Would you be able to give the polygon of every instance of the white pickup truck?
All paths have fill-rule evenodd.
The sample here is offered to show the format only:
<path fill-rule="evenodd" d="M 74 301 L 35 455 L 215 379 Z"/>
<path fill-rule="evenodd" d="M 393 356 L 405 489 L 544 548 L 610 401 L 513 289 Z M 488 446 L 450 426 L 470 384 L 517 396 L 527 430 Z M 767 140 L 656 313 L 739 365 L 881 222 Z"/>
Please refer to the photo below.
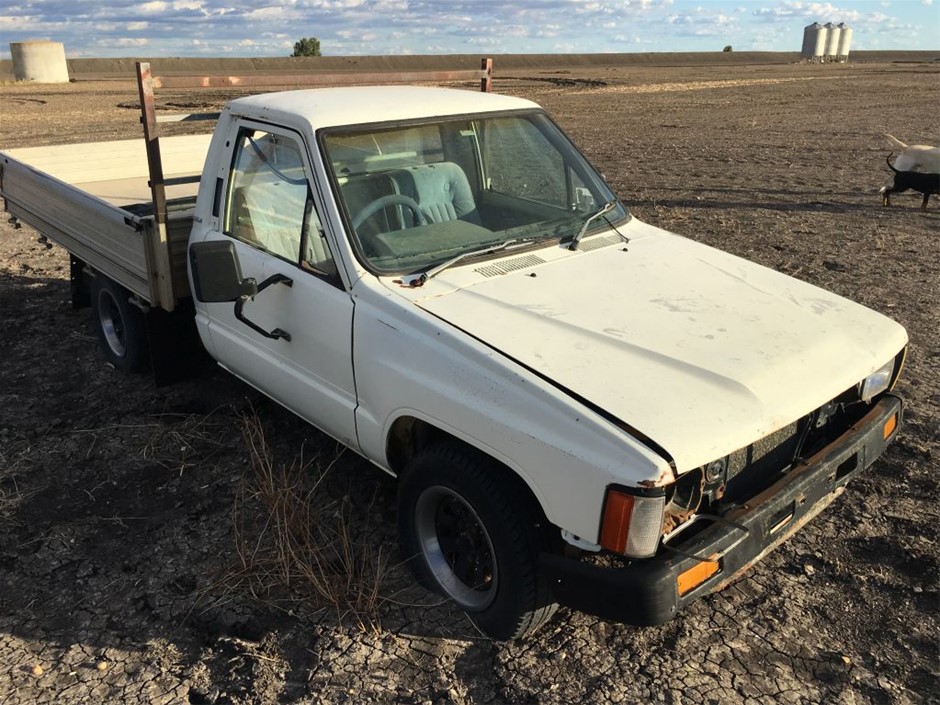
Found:
<path fill-rule="evenodd" d="M 459 90 L 390 86 L 289 91 L 235 99 L 224 107 L 212 137 L 168 137 L 160 147 L 169 195 L 164 217 L 153 211 L 144 146 L 136 141 L 0 152 L 0 186 L 7 210 L 71 252 L 74 303 L 91 305 L 109 360 L 123 369 L 160 368 L 195 354 L 187 327 L 219 364 L 397 478 L 401 550 L 425 585 L 451 599 L 495 639 L 518 637 L 538 628 L 560 604 L 636 625 L 662 623 L 691 601 L 726 585 L 822 510 L 853 476 L 874 463 L 901 426 L 902 401 L 890 392 L 900 372 L 907 344 L 905 329 L 886 317 L 822 289 L 638 221 L 541 107 L 525 99 Z M 185 190 L 197 174 L 198 194 Z"/>

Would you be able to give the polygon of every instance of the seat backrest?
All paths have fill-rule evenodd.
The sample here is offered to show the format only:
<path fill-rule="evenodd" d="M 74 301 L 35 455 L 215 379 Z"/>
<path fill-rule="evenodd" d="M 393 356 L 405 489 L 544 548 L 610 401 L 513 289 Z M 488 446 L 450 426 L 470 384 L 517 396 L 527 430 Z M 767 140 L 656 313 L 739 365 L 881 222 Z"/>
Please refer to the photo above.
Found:
<path fill-rule="evenodd" d="M 399 184 L 400 192 L 415 199 L 431 222 L 437 223 L 459 219 L 475 222 L 479 220 L 471 188 L 465 173 L 460 166 L 450 161 L 409 167 L 393 173 L 393 179 Z"/>
<path fill-rule="evenodd" d="M 396 185 L 387 174 L 383 173 L 374 174 L 351 177 L 344 177 L 340 179 L 341 188 L 346 205 L 351 218 L 355 216 L 373 201 L 396 192 Z M 394 219 L 390 219 L 394 214 L 387 209 L 383 209 L 374 214 L 356 228 L 357 233 L 362 239 L 378 233 L 384 233 L 400 229 L 403 225 Z"/>

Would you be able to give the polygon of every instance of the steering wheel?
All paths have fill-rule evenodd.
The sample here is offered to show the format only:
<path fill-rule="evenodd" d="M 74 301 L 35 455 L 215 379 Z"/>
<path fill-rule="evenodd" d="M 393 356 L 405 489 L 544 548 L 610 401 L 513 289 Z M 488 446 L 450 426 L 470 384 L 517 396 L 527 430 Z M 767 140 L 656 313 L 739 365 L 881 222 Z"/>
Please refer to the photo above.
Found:
<path fill-rule="evenodd" d="M 353 228 L 357 229 L 370 217 L 379 211 L 389 206 L 398 205 L 406 207 L 414 213 L 416 221 L 418 225 L 426 225 L 428 221 L 424 213 L 417 202 L 412 198 L 408 196 L 400 194 L 389 194 L 376 199 L 367 204 L 362 210 L 353 217 L 352 222 Z"/>

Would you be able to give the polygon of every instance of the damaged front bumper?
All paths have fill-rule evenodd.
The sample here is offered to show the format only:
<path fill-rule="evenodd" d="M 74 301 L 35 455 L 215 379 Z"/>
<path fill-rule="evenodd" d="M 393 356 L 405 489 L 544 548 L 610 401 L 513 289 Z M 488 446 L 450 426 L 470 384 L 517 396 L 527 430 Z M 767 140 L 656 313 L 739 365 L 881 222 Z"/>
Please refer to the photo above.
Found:
<path fill-rule="evenodd" d="M 900 424 L 903 404 L 899 397 L 888 393 L 868 413 L 835 441 L 792 470 L 777 482 L 740 507 L 715 520 L 710 526 L 675 548 L 664 547 L 656 557 L 632 562 L 619 567 L 605 567 L 553 554 L 541 554 L 541 568 L 558 602 L 603 618 L 638 625 L 654 625 L 668 621 L 683 607 L 701 596 L 720 590 L 807 523 L 839 495 L 848 481 L 875 461 L 894 437 Z"/>

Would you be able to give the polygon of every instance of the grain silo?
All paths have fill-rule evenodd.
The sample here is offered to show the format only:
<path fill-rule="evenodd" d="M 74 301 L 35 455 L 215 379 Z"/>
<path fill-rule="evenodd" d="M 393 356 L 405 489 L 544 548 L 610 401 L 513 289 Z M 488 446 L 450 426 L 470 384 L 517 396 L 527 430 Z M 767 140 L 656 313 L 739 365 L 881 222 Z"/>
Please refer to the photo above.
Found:
<path fill-rule="evenodd" d="M 840 27 L 830 22 L 825 25 L 827 32 L 827 36 L 825 44 L 825 60 L 834 60 L 838 56 L 839 42 L 841 35 L 841 31 Z"/>
<path fill-rule="evenodd" d="M 808 32 L 812 37 L 811 60 L 814 62 L 820 62 L 824 61 L 825 51 L 827 43 L 828 33 L 828 29 L 817 22 L 806 28 L 804 37 Z"/>
<path fill-rule="evenodd" d="M 822 32 L 825 37 L 825 31 L 821 24 L 816 22 L 805 27 L 801 55 L 802 59 L 811 60 L 818 56 L 823 56 L 825 45 L 825 40 L 823 39 L 819 50 L 817 53 L 817 47 L 820 43 L 820 35 Z"/>
<path fill-rule="evenodd" d="M 846 61 L 848 58 L 853 33 L 852 29 L 843 23 L 839 23 L 838 27 L 840 30 L 840 36 L 838 44 L 838 53 L 839 61 Z"/>

